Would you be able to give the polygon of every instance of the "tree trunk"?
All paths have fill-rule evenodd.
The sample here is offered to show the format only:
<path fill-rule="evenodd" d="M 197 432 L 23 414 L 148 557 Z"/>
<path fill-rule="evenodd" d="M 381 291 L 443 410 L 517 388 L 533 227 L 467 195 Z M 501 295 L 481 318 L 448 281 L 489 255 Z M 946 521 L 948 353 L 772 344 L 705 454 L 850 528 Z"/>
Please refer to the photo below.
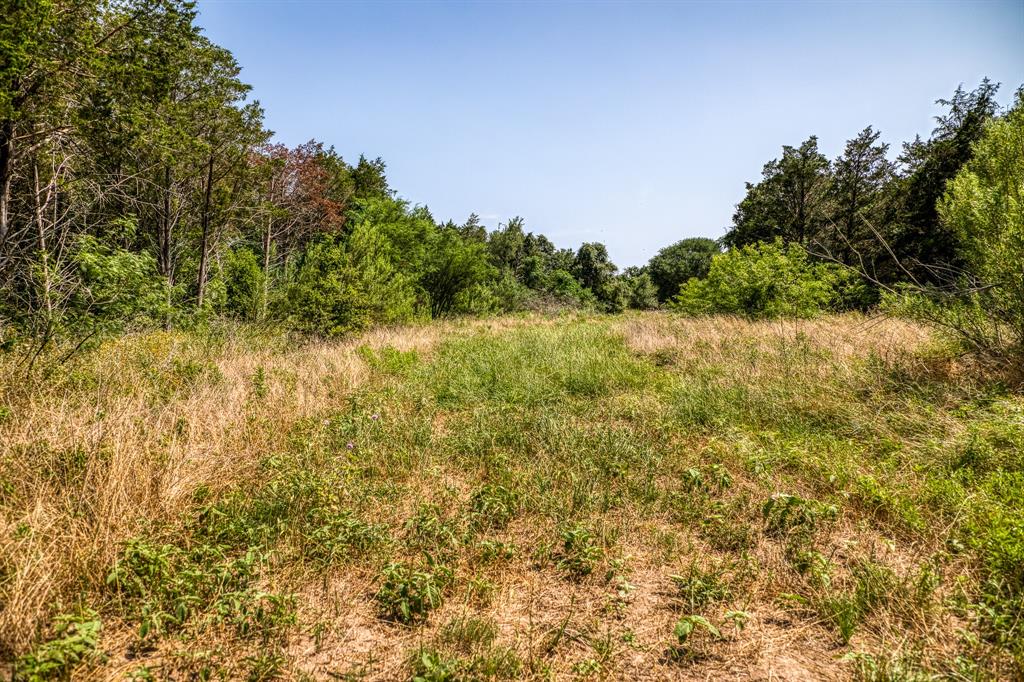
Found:
<path fill-rule="evenodd" d="M 266 317 L 269 293 L 269 280 L 270 254 L 272 238 L 273 220 L 273 210 L 272 207 L 267 219 L 267 223 L 263 238 L 263 271 L 264 277 L 260 316 L 261 319 Z M 269 201 L 273 203 L 274 179 L 272 176 L 270 183 Z"/>
<path fill-rule="evenodd" d="M 208 161 L 206 185 L 202 217 L 202 233 L 200 249 L 200 261 L 198 270 L 197 293 L 197 307 L 202 307 L 204 300 L 205 286 L 207 277 L 208 261 L 208 247 L 210 220 L 210 211 L 214 164 L 214 158 L 212 152 Z"/>
<path fill-rule="evenodd" d="M 43 214 L 44 207 L 40 200 L 42 192 L 39 183 L 38 163 L 33 161 L 33 206 L 34 220 L 37 230 L 37 247 L 40 254 L 43 290 L 42 295 L 43 306 L 46 312 L 47 325 L 52 323 L 53 302 L 52 302 L 49 257 L 47 249 L 46 233 Z"/>
<path fill-rule="evenodd" d="M 14 125 L 12 120 L 6 118 L 0 125 L 0 247 L 4 246 L 9 230 L 9 206 L 11 186 L 13 177 L 14 131 Z"/>

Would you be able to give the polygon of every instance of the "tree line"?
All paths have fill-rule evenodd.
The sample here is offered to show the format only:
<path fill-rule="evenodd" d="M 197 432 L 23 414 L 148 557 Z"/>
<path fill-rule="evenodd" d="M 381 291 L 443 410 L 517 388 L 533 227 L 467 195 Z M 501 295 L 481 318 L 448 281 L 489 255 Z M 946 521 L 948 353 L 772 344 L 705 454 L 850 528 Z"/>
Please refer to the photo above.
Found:
<path fill-rule="evenodd" d="M 345 334 L 371 325 L 423 318 L 569 306 L 610 312 L 670 304 L 691 280 L 705 278 L 722 251 L 778 240 L 804 249 L 811 260 L 837 262 L 860 271 L 860 294 L 844 298 L 844 307 L 877 303 L 881 289 L 900 282 L 939 283 L 965 268 L 962 243 L 936 209 L 947 185 L 968 162 L 988 122 L 1001 115 L 995 99 L 998 86 L 986 80 L 974 90 L 956 90 L 930 137 L 906 143 L 896 163 L 871 126 L 849 141 L 839 158 L 827 160 L 814 136 L 768 163 L 737 208 L 732 225 L 722 239 L 688 238 L 661 250 L 646 266 L 618 271 L 603 243 L 585 243 L 575 250 L 560 248 L 516 218 L 489 232 L 473 214 L 463 224 L 437 221 L 426 207 L 410 205 L 390 187 L 381 158 L 344 159 L 330 146 L 315 140 L 293 147 L 275 144 L 230 52 L 212 43 L 200 32 L 193 3 L 179 0 L 12 0 L 0 29 L 0 342 L 7 348 L 27 341 L 37 352 L 62 344 L 79 345 L 108 332 L 140 325 L 187 326 L 218 316 L 273 323 L 319 335 Z"/>

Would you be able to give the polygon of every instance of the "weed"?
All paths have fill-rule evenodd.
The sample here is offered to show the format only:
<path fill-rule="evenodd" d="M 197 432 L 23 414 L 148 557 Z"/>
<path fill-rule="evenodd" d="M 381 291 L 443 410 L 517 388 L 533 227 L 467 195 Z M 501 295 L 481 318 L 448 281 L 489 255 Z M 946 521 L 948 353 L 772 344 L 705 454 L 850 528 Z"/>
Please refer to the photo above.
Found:
<path fill-rule="evenodd" d="M 438 505 L 424 503 L 419 506 L 415 515 L 407 520 L 405 524 L 405 532 L 411 545 L 425 551 L 446 553 L 455 550 L 462 542 L 463 533 L 452 523 L 444 518 L 443 513 Z"/>
<path fill-rule="evenodd" d="M 263 651 L 242 661 L 248 668 L 246 679 L 250 682 L 262 682 L 279 678 L 284 671 L 287 661 L 284 655 L 276 651 Z"/>
<path fill-rule="evenodd" d="M 61 678 L 69 678 L 71 672 L 76 666 L 103 657 L 97 648 L 102 623 L 94 611 L 85 611 L 76 615 L 60 615 L 53 622 L 53 637 L 29 653 L 24 655 L 15 661 L 14 679 L 25 680 L 33 682 Z"/>
<path fill-rule="evenodd" d="M 779 493 L 768 499 L 762 507 L 766 533 L 777 538 L 795 535 L 802 537 L 812 537 L 823 524 L 836 518 L 838 512 L 835 506 L 793 495 Z"/>
<path fill-rule="evenodd" d="M 450 568 L 436 563 L 428 556 L 428 570 L 420 570 L 401 563 L 391 563 L 382 570 L 382 584 L 376 595 L 377 602 L 383 617 L 407 624 L 426 618 L 430 611 L 441 605 L 445 589 L 453 582 L 453 574 Z"/>
<path fill-rule="evenodd" d="M 132 618 L 139 624 L 138 635 L 141 640 L 158 637 L 180 629 L 206 609 L 208 618 L 234 627 L 241 636 L 259 635 L 265 637 L 285 629 L 294 622 L 294 603 L 290 597 L 259 592 L 251 586 L 267 557 L 254 548 L 232 557 L 224 546 L 198 545 L 188 550 L 170 544 L 156 545 L 143 538 L 134 538 L 127 543 L 122 555 L 108 576 L 107 583 Z"/>
<path fill-rule="evenodd" d="M 500 540 L 481 540 L 478 544 L 478 555 L 481 561 L 488 562 L 507 561 L 513 559 L 517 554 L 517 547 L 513 544 L 501 541 Z"/>
<path fill-rule="evenodd" d="M 679 590 L 680 597 L 689 610 L 694 611 L 711 603 L 729 599 L 732 593 L 728 584 L 724 578 L 726 571 L 721 567 L 715 567 L 708 570 L 703 569 L 695 562 L 690 564 L 685 574 L 677 575 L 671 575 L 670 578 Z"/>
<path fill-rule="evenodd" d="M 834 593 L 820 598 L 817 602 L 820 613 L 826 620 L 837 628 L 844 645 L 849 642 L 861 620 L 862 614 L 856 595 L 848 593 Z"/>
<path fill-rule="evenodd" d="M 474 527 L 481 529 L 500 529 L 505 527 L 514 516 L 518 513 L 520 504 L 518 495 L 504 486 L 496 485 L 486 485 L 475 492 L 470 501 L 470 508 Z"/>
<path fill-rule="evenodd" d="M 585 527 L 579 525 L 563 530 L 561 534 L 562 548 L 557 561 L 557 567 L 577 579 L 591 574 L 603 556 L 603 550 L 596 544 L 593 533 Z"/>
<path fill-rule="evenodd" d="M 928 673 L 920 668 L 918 664 L 908 658 L 892 654 L 884 655 L 879 657 L 863 652 L 851 652 L 842 657 L 843 661 L 852 664 L 854 677 L 859 682 L 930 682 L 937 677 Z"/>
<path fill-rule="evenodd" d="M 675 645 L 668 650 L 669 659 L 681 661 L 695 657 L 692 639 L 697 633 L 704 633 L 712 639 L 721 639 L 722 635 L 719 629 L 715 626 L 704 616 L 692 614 L 682 616 L 676 623 L 673 630 L 676 641 Z"/>

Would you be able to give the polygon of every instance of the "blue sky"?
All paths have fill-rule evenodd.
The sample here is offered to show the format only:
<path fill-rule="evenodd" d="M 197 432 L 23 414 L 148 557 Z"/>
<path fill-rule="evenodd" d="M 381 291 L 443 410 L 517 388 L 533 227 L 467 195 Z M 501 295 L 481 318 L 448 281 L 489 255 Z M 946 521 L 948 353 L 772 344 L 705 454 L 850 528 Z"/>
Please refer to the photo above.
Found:
<path fill-rule="evenodd" d="M 332 145 L 351 162 L 361 153 L 386 159 L 390 183 L 406 200 L 428 205 L 436 219 L 461 221 L 475 211 L 490 228 L 516 215 L 563 247 L 602 240 L 619 266 L 642 264 L 662 247 L 687 236 L 721 236 L 745 187 L 783 144 L 797 144 L 813 133 L 831 158 L 862 128 L 872 123 L 893 146 L 931 129 L 936 99 L 949 96 L 960 82 L 972 89 L 984 75 L 1003 83 L 1001 99 L 1006 104 L 1024 79 L 1024 2 L 774 2 L 372 3 L 199 0 L 200 22 L 211 39 L 233 51 L 278 140 L 292 146 L 314 137 Z"/>

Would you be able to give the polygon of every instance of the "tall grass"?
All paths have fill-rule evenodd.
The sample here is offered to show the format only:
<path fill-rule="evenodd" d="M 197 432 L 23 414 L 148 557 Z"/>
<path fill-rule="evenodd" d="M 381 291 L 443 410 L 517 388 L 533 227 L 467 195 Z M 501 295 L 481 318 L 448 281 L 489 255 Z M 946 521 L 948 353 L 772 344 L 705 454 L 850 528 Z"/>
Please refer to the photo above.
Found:
<path fill-rule="evenodd" d="M 546 678 L 589 675 L 630 678 L 736 674 L 854 675 L 885 667 L 893 654 L 908 673 L 1006 677 L 1021 667 L 1021 483 L 1024 405 L 1018 395 L 965 375 L 914 325 L 849 316 L 799 322 L 749 322 L 728 318 L 693 320 L 649 314 L 618 318 L 504 319 L 378 331 L 346 343 L 306 344 L 237 329 L 208 334 L 156 333 L 122 337 L 56 371 L 44 382 L 26 383 L 11 363 L 0 368 L 3 412 L 0 436 L 0 650 L 21 675 L 285 677 L 359 675 L 372 679 Z M 705 623 L 681 639 L 677 624 Z M 789 669 L 764 668 L 781 656 Z"/>

